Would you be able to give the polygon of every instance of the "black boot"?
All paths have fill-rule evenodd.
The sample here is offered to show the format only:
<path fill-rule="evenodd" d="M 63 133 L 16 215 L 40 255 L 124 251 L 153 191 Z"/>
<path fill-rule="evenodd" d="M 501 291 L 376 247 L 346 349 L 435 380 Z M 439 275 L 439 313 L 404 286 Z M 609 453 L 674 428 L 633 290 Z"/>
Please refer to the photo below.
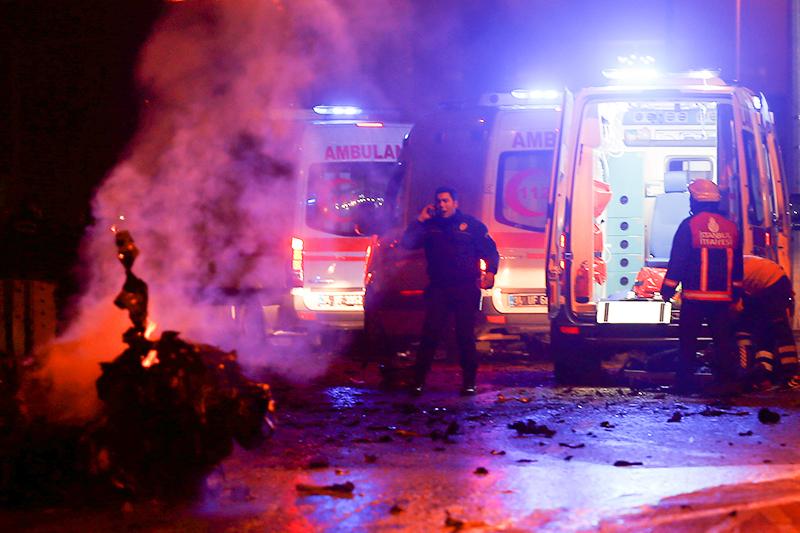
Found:
<path fill-rule="evenodd" d="M 471 374 L 466 374 L 463 378 L 460 393 L 463 396 L 474 396 L 476 393 L 476 377 L 474 373 L 469 373 Z"/>

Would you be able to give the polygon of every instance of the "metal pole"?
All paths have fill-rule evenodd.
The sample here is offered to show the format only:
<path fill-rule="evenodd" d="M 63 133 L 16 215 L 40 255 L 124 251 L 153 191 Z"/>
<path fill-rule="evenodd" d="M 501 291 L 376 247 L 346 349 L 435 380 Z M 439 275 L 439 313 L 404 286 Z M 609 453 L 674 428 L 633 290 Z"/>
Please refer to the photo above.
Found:
<path fill-rule="evenodd" d="M 787 183 L 790 193 L 800 192 L 800 185 L 797 180 L 800 175 L 800 49 L 800 0 L 791 0 L 790 9 L 790 16 L 791 32 L 790 39 L 791 79 L 790 103 L 791 113 L 791 148 L 787 153 L 789 160 L 785 162 L 789 172 Z M 800 279 L 800 243 L 796 242 L 798 232 L 792 231 L 792 276 L 795 292 L 798 293 L 798 283 Z M 793 326 L 795 330 L 800 329 L 800 312 L 795 311 Z M 796 300 L 795 305 L 797 310 L 798 303 Z"/>
<path fill-rule="evenodd" d="M 792 86 L 790 94 L 791 101 L 792 127 L 791 149 L 789 154 L 790 161 L 786 162 L 790 171 L 788 182 L 790 192 L 795 193 L 800 192 L 800 184 L 798 180 L 800 176 L 800 0 L 792 0 L 790 17 L 791 23 L 791 39 L 790 43 Z"/>
<path fill-rule="evenodd" d="M 741 0 L 736 0 L 735 11 L 735 79 L 737 82 L 741 82 L 741 8 L 742 7 Z"/>

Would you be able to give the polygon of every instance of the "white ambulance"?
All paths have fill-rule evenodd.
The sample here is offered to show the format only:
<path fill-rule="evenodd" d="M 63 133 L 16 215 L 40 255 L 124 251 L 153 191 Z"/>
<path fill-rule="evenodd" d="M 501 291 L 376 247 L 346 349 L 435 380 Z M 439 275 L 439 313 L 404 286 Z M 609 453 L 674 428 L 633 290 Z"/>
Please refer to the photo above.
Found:
<path fill-rule="evenodd" d="M 381 237 L 374 247 L 368 267 L 368 328 L 399 346 L 398 338 L 414 339 L 419 337 L 424 309 L 423 292 L 428 283 L 423 252 L 402 249 L 397 243 L 406 225 L 417 217 L 421 208 L 431 202 L 436 188 L 447 184 L 458 190 L 460 209 L 484 222 L 497 245 L 501 258 L 494 289 L 483 291 L 481 319 L 476 332 L 479 341 L 498 342 L 522 340 L 535 345 L 537 337 L 549 333 L 544 268 L 551 176 L 557 169 L 554 156 L 561 138 L 562 119 L 569 111 L 571 96 L 568 92 L 545 90 L 519 90 L 509 93 L 484 94 L 477 106 L 445 108 L 415 122 L 402 157 L 404 169 L 397 204 L 402 214 L 399 226 Z"/>
<path fill-rule="evenodd" d="M 745 252 L 777 260 L 789 273 L 791 226 L 785 180 L 772 114 L 763 95 L 725 84 L 711 71 L 696 71 L 664 77 L 651 70 L 608 71 L 609 86 L 585 89 L 577 95 L 571 131 L 561 158 L 567 171 L 556 179 L 552 222 L 548 244 L 547 268 L 552 351 L 558 380 L 581 380 L 597 372 L 602 354 L 608 350 L 676 342 L 679 309 L 662 301 L 658 292 L 667 265 L 673 237 L 679 223 L 689 215 L 688 183 L 699 177 L 717 182 L 723 195 L 722 210 L 740 226 Z"/>
<path fill-rule="evenodd" d="M 385 200 L 404 140 L 411 126 L 405 123 L 382 121 L 354 106 L 318 106 L 314 108 L 315 117 L 304 122 L 296 177 L 297 191 L 291 248 L 290 282 L 291 308 L 300 327 L 312 325 L 342 329 L 359 329 L 363 327 L 364 264 L 370 236 L 379 230 L 386 219 Z"/>

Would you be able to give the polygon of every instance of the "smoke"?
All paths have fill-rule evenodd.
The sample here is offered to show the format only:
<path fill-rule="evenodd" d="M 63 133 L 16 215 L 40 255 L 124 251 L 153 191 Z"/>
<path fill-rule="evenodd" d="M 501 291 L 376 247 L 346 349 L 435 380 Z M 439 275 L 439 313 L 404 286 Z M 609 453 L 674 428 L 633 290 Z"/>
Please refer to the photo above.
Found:
<path fill-rule="evenodd" d="M 173 4 L 157 24 L 141 53 L 137 77 L 145 101 L 139 129 L 124 159 L 113 169 L 94 197 L 93 211 L 96 222 L 84 238 L 83 257 L 90 270 L 89 284 L 78 305 L 79 314 L 67 332 L 50 348 L 47 372 L 53 388 L 51 411 L 58 415 L 84 417 L 92 412 L 100 361 L 110 361 L 124 349 L 120 336 L 129 325 L 127 314 L 111 305 L 125 278 L 115 253 L 112 225 L 130 231 L 141 253 L 132 270 L 150 286 L 150 318 L 160 326 L 155 335 L 166 329 L 179 331 L 185 339 L 237 350 L 243 363 L 258 362 L 288 372 L 297 369 L 296 377 L 309 378 L 322 372 L 326 361 L 266 348 L 258 328 L 243 328 L 230 321 L 229 294 L 257 295 L 264 301 L 277 297 L 283 287 L 293 208 L 298 132 L 277 110 L 300 109 L 304 97 L 333 80 L 347 79 L 377 102 L 382 92 L 359 69 L 377 60 L 370 53 L 401 48 L 405 15 L 400 5 L 389 0 L 335 2 L 323 0 L 287 1 L 276 0 L 190 1 Z"/>

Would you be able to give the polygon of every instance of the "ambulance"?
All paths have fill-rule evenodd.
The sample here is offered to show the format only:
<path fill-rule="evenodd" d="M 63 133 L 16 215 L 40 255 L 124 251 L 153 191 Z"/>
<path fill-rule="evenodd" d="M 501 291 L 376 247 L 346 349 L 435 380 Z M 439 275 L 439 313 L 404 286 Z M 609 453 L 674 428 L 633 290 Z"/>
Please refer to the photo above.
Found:
<path fill-rule="evenodd" d="M 556 176 L 547 255 L 547 288 L 551 333 L 551 345 L 557 380 L 566 381 L 583 380 L 598 371 L 601 357 L 609 351 L 676 343 L 680 305 L 663 302 L 658 293 L 668 262 L 673 237 L 680 222 L 689 215 L 688 184 L 699 177 L 717 183 L 722 193 L 722 211 L 739 225 L 745 253 L 767 257 L 780 263 L 789 273 L 791 226 L 785 176 L 773 118 L 764 95 L 724 83 L 713 71 L 697 71 L 663 76 L 650 69 L 607 71 L 608 86 L 582 90 L 576 97 L 572 125 L 560 156 L 566 172 Z"/>
<path fill-rule="evenodd" d="M 555 157 L 561 137 L 563 116 L 568 116 L 571 96 L 567 91 L 543 90 L 516 90 L 509 93 L 493 93 L 482 96 L 477 105 L 446 107 L 414 123 L 402 156 L 402 172 L 396 202 L 400 224 L 377 240 L 371 251 L 367 272 L 367 330 L 373 342 L 399 349 L 420 336 L 424 309 L 424 290 L 428 283 L 424 251 L 403 249 L 398 243 L 405 226 L 416 218 L 424 205 L 431 203 L 436 187 L 447 185 L 457 189 L 460 210 L 483 221 L 497 245 L 501 258 L 494 288 L 482 292 L 481 319 L 475 334 L 485 347 L 491 343 L 523 340 L 532 349 L 549 330 L 544 268 L 551 176 L 557 170 Z"/>
<path fill-rule="evenodd" d="M 404 140 L 410 129 L 410 123 L 383 121 L 355 106 L 316 106 L 313 117 L 304 121 L 296 179 L 297 195 L 294 204 L 294 228 L 290 243 L 289 286 L 294 329 L 325 328 L 355 330 L 363 328 L 364 262 L 371 234 L 379 232 L 386 221 L 386 200 Z"/>

